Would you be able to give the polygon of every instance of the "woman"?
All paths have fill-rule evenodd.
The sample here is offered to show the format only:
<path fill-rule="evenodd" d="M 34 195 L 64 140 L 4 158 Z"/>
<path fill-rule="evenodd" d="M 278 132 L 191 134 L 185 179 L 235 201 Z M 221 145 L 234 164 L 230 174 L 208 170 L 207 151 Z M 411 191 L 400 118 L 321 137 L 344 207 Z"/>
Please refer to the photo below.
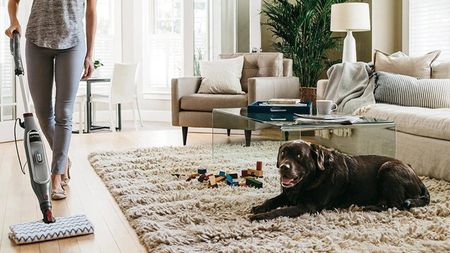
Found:
<path fill-rule="evenodd" d="M 33 0 L 32 8 L 27 27 L 25 36 L 27 40 L 25 50 L 28 82 L 36 113 L 41 127 L 53 151 L 51 168 L 52 172 L 52 199 L 62 199 L 67 198 L 62 183 L 67 183 L 69 178 L 70 161 L 67 156 L 71 139 L 73 109 L 80 78 L 85 79 L 89 78 L 94 70 L 92 61 L 94 41 L 96 26 L 96 0 Z M 17 17 L 18 8 L 20 0 L 9 0 L 8 5 L 11 26 L 4 32 L 11 38 L 14 31 L 21 33 L 21 27 Z M 86 10 L 86 39 L 84 34 L 83 21 L 85 8 Z M 55 80 L 55 102 L 52 101 L 53 80 Z"/>

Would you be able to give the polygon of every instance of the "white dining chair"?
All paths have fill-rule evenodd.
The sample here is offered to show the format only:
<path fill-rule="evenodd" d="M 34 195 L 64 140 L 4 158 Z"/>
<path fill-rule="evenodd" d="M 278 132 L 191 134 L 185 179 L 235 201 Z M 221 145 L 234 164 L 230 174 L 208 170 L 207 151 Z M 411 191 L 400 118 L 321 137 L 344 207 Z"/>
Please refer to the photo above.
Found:
<path fill-rule="evenodd" d="M 131 104 L 133 112 L 133 118 L 136 130 L 137 126 L 136 109 L 139 117 L 140 126 L 142 127 L 143 125 L 139 104 L 139 97 L 137 91 L 136 77 L 138 65 L 136 64 L 128 64 L 116 63 L 114 66 L 113 75 L 111 81 L 110 90 L 108 94 L 100 94 L 92 93 L 91 98 L 92 103 L 104 103 L 108 104 L 109 114 L 109 122 L 111 131 L 115 132 L 115 109 L 118 104 Z"/>
<path fill-rule="evenodd" d="M 78 110 L 78 128 L 79 134 L 83 134 L 85 123 L 85 119 L 86 103 L 86 95 L 84 94 L 77 94 L 75 101 L 75 106 Z"/>

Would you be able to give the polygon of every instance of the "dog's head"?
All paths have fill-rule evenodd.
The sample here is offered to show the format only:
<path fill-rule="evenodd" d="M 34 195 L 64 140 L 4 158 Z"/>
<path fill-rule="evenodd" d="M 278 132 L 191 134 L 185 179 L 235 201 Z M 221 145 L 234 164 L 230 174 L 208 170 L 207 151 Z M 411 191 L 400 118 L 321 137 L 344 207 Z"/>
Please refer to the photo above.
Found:
<path fill-rule="evenodd" d="M 324 163 L 324 151 L 320 146 L 302 141 L 295 141 L 286 143 L 280 146 L 277 161 L 277 168 L 279 168 L 281 186 L 285 188 L 290 188 L 301 184 L 319 171 L 325 170 Z"/>

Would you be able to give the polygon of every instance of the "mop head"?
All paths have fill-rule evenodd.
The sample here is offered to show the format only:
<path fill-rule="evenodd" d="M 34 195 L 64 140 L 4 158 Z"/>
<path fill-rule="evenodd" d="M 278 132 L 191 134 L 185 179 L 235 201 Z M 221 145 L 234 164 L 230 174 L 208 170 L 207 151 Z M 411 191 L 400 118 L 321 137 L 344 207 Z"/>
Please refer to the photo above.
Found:
<path fill-rule="evenodd" d="M 25 244 L 45 241 L 90 234 L 94 233 L 94 228 L 92 224 L 85 215 L 75 215 L 77 216 L 65 217 L 56 217 L 56 222 L 54 223 L 47 224 L 42 221 L 38 221 L 12 225 L 10 227 L 9 238 L 17 244 Z"/>

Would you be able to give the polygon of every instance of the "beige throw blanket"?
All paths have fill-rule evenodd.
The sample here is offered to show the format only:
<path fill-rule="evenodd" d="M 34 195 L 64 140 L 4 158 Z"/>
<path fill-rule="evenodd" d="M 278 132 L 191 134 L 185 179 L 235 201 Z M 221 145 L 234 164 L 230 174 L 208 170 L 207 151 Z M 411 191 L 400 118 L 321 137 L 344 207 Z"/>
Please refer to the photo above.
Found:
<path fill-rule="evenodd" d="M 327 72 L 329 81 L 324 92 L 324 99 L 333 100 L 338 106 L 338 112 L 348 114 L 352 114 L 360 108 L 375 103 L 374 93 L 375 81 L 375 76 L 369 64 L 362 62 L 349 63 L 345 62 L 345 63 L 336 64 L 329 68 Z"/>

